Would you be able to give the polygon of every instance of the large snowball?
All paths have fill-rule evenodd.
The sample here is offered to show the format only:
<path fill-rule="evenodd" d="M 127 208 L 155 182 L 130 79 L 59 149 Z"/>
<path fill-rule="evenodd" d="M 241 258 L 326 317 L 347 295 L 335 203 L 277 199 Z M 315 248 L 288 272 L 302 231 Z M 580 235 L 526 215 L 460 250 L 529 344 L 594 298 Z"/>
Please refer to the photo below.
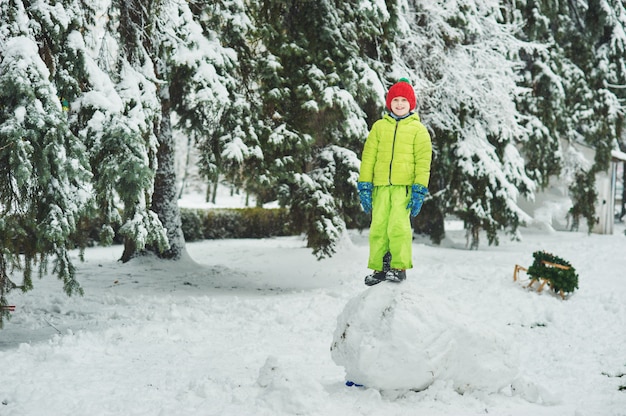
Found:
<path fill-rule="evenodd" d="M 479 322 L 454 310 L 446 299 L 431 293 L 426 293 L 417 283 L 406 281 L 400 284 L 385 282 L 369 288 L 349 301 L 339 317 L 331 348 L 332 357 L 335 363 L 345 368 L 346 379 L 378 390 L 423 390 L 436 380 L 451 380 L 458 392 L 476 389 L 495 392 L 512 383 L 518 372 L 518 355 L 514 347 L 508 344 L 492 330 Z"/>

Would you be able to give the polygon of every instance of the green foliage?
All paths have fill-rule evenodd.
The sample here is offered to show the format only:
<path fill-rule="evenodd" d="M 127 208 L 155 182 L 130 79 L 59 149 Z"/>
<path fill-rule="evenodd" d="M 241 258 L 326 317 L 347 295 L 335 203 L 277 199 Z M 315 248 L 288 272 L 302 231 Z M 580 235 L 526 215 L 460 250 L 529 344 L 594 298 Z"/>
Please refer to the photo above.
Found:
<path fill-rule="evenodd" d="M 188 49 L 189 53 L 179 54 L 183 59 L 173 59 L 171 63 L 171 81 L 170 91 L 173 109 L 179 117 L 175 126 L 186 134 L 190 144 L 195 143 L 199 151 L 200 161 L 199 165 L 200 173 L 212 184 L 216 184 L 220 177 L 224 177 L 240 189 L 250 191 L 255 189 L 259 175 L 255 174 L 259 168 L 259 160 L 262 156 L 256 131 L 260 99 L 254 90 L 255 72 L 251 47 L 249 40 L 250 22 L 240 2 L 217 0 L 210 2 L 197 2 L 190 4 L 193 22 L 188 22 L 180 28 L 181 43 L 177 47 L 180 51 Z M 204 39 L 195 38 L 186 28 L 198 24 L 206 34 Z M 190 53 L 198 57 L 194 60 L 186 59 Z M 205 77 L 207 71 L 215 73 L 214 77 Z M 243 164 L 248 168 L 241 169 Z"/>
<path fill-rule="evenodd" d="M 88 120 L 84 139 L 93 144 L 92 160 L 97 179 L 98 193 L 98 204 L 106 225 L 111 225 L 116 216 L 115 207 L 121 207 L 122 218 L 119 233 L 126 240 L 122 261 L 127 261 L 145 251 L 152 251 L 161 258 L 174 259 L 183 251 L 176 236 L 182 236 L 175 198 L 174 158 L 171 125 L 171 107 L 169 90 L 171 55 L 175 53 L 179 38 L 173 27 L 180 23 L 182 30 L 189 28 L 181 21 L 185 11 L 178 9 L 179 3 L 166 1 L 144 2 L 137 0 L 120 1 L 114 0 L 107 12 L 106 38 L 117 46 L 111 60 L 116 62 L 112 68 L 100 63 L 103 72 L 91 76 L 104 75 L 112 84 L 105 87 L 114 88 L 114 105 L 102 108 L 89 99 L 85 103 L 95 111 L 94 117 L 100 118 L 99 122 Z M 162 198 L 169 200 L 164 204 L 158 202 Z M 110 94 L 109 90 L 97 92 Z"/>
<path fill-rule="evenodd" d="M 336 243 L 345 229 L 345 222 L 337 214 L 337 207 L 334 200 L 330 198 L 321 185 L 313 180 L 307 174 L 296 174 L 291 189 L 283 195 L 283 200 L 288 194 L 292 209 L 292 215 L 295 224 L 300 224 L 301 230 L 308 236 L 308 247 L 312 248 L 315 255 L 319 258 L 330 256 L 334 253 Z"/>
<path fill-rule="evenodd" d="M 357 215 L 358 203 L 354 173 L 358 173 L 357 153 L 361 152 L 368 128 L 380 115 L 383 103 L 381 79 L 385 70 L 383 61 L 388 59 L 390 41 L 386 35 L 390 23 L 386 4 L 376 3 L 363 8 L 361 2 L 331 0 L 286 2 L 278 0 L 251 3 L 250 14 L 254 29 L 250 34 L 264 48 L 258 48 L 253 72 L 257 75 L 255 95 L 260 99 L 257 107 L 259 127 L 254 130 L 259 141 L 261 157 L 244 161 L 245 170 L 255 181 L 253 190 L 262 196 L 262 200 L 273 197 L 289 209 L 294 223 L 300 224 L 315 255 L 319 257 L 332 255 L 345 226 L 346 219 Z"/>
<path fill-rule="evenodd" d="M 510 52 L 524 43 L 514 38 L 513 27 L 497 23 L 508 6 L 485 2 L 441 2 L 409 1 L 409 7 L 414 7 L 415 13 L 405 12 L 406 23 L 415 32 L 398 40 L 399 68 L 405 66 L 408 73 L 415 73 L 418 81 L 418 112 L 431 132 L 433 144 L 433 161 L 431 169 L 430 197 L 416 222 L 419 231 L 428 232 L 433 242 L 441 241 L 444 236 L 444 217 L 451 214 L 463 219 L 468 238 L 468 246 L 478 248 L 480 232 L 485 230 L 490 244 L 498 244 L 500 231 L 515 235 L 524 215 L 517 206 L 517 198 L 530 194 L 535 185 L 524 169 L 524 160 L 520 152 L 526 132 L 517 117 L 514 97 L 518 91 L 515 75 L 518 68 Z"/>
<path fill-rule="evenodd" d="M 595 206 L 598 196 L 595 186 L 595 174 L 584 172 L 578 172 L 575 177 L 575 181 L 571 185 L 569 189 L 574 202 L 572 207 L 568 211 L 572 218 L 571 228 L 577 231 L 581 217 L 586 219 L 589 234 L 598 221 L 595 212 Z"/>
<path fill-rule="evenodd" d="M 533 264 L 529 267 L 527 272 L 530 278 L 535 280 L 540 278 L 547 279 L 551 288 L 556 292 L 560 292 L 561 290 L 565 293 L 569 293 L 578 288 L 578 276 L 573 266 L 568 262 L 559 257 L 544 251 L 537 251 L 533 253 L 534 260 Z M 564 268 L 557 267 L 544 263 L 546 262 L 564 266 Z"/>
<path fill-rule="evenodd" d="M 623 122 L 623 107 L 624 89 L 617 87 L 626 83 L 626 71 L 624 23 L 625 10 L 623 2 L 608 0 L 594 0 L 574 2 L 555 2 L 547 0 L 517 1 L 517 6 L 524 23 L 520 36 L 531 42 L 520 49 L 520 57 L 524 63 L 519 81 L 522 93 L 517 96 L 518 108 L 526 117 L 523 122 L 530 134 L 522 150 L 528 160 L 526 168 L 532 178 L 545 188 L 551 175 L 558 175 L 564 166 L 572 163 L 561 149 L 560 139 L 573 143 L 585 143 L 596 150 L 593 172 L 607 170 L 610 159 L 610 152 L 621 135 L 621 126 Z M 588 205 L 587 201 L 579 201 L 574 197 L 575 204 Z M 569 182 L 579 180 L 572 177 L 566 177 Z M 584 196 L 584 192 L 578 192 L 577 196 Z"/>
<path fill-rule="evenodd" d="M 277 236 L 291 235 L 295 233 L 294 228 L 290 221 L 288 212 L 285 208 L 275 209 L 251 208 L 243 208 L 239 209 L 181 209 L 182 228 L 186 241 L 193 241 L 205 239 L 248 238 L 267 238 Z"/>
<path fill-rule="evenodd" d="M 139 123 L 136 115 L 142 110 L 138 96 L 128 97 L 135 91 L 145 88 L 150 91 L 151 82 L 131 82 L 128 71 L 122 75 L 99 71 L 86 48 L 92 34 L 88 29 L 95 26 L 95 11 L 86 3 L 77 1 L 24 3 L 19 1 L 0 2 L 0 168 L 0 257 L 0 296 L 5 303 L 5 294 L 14 289 L 30 290 L 34 270 L 41 276 L 49 270 L 62 280 L 67 295 L 82 293 L 68 250 L 88 245 L 90 224 L 97 222 L 104 240 L 111 242 L 114 227 L 122 222 L 120 212 L 138 224 L 150 203 L 154 159 L 150 155 L 156 148 L 149 132 L 155 120 L 149 116 L 160 114 L 149 111 L 147 124 Z M 143 227 L 132 237 L 147 240 L 154 236 L 154 229 Z M 123 97 L 116 95 L 112 80 L 121 79 L 124 84 L 121 89 Z M 22 272 L 22 283 L 11 281 L 17 272 Z M 94 194 L 100 211 L 95 211 Z M 120 61 L 120 68 L 130 69 Z M 138 139 L 144 146 L 135 146 Z"/>
<path fill-rule="evenodd" d="M 75 269 L 69 257 L 68 251 L 80 243 L 77 225 L 89 202 L 88 183 L 91 178 L 83 144 L 71 133 L 54 85 L 49 82 L 49 71 L 37 53 L 37 44 L 25 37 L 17 36 L 8 39 L 0 57 L 0 105 L 0 255 L 0 297 L 6 301 L 5 294 L 16 287 L 25 291 L 32 288 L 32 269 L 37 265 L 40 277 L 47 271 L 48 263 L 52 260 L 54 273 L 63 283 L 64 290 L 69 295 L 83 293 L 75 277 Z M 15 271 L 23 273 L 22 285 L 12 282 L 10 275 Z"/>

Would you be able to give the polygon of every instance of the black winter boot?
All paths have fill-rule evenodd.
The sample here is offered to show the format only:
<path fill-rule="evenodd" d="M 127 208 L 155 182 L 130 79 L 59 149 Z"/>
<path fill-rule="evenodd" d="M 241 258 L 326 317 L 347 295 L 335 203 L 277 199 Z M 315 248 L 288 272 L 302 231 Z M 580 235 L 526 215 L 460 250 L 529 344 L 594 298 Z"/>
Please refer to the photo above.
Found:
<path fill-rule="evenodd" d="M 387 252 L 383 258 L 383 271 L 377 271 L 365 277 L 365 284 L 368 286 L 372 286 L 377 284 L 386 279 L 386 273 L 391 269 L 390 265 L 391 259 L 391 253 Z"/>
<path fill-rule="evenodd" d="M 386 278 L 386 272 L 384 271 L 375 271 L 375 272 L 365 277 L 365 285 L 370 286 L 372 286 L 377 284 L 385 280 Z"/>
<path fill-rule="evenodd" d="M 406 280 L 406 274 L 405 270 L 392 269 L 387 272 L 385 276 L 385 280 L 392 282 L 399 283 L 405 280 Z"/>

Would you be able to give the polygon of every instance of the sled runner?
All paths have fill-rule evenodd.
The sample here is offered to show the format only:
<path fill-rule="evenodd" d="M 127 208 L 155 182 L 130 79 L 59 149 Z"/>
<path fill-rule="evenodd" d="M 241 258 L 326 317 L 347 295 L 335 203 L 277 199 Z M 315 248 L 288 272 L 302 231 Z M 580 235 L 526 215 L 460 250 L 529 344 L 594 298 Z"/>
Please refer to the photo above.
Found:
<path fill-rule="evenodd" d="M 530 277 L 530 282 L 526 287 L 531 289 L 536 282 L 540 283 L 536 291 L 540 293 L 547 284 L 565 300 L 565 292 L 573 292 L 578 286 L 578 276 L 575 272 L 574 268 L 566 261 L 548 253 L 539 251 L 532 254 L 535 260 L 529 268 L 524 267 L 516 264 L 514 269 L 513 280 L 518 281 L 520 270 L 526 272 Z"/>
<path fill-rule="evenodd" d="M 537 293 L 541 293 L 545 286 L 550 284 L 547 278 L 540 277 L 535 279 L 530 279 L 530 283 L 525 287 L 532 288 L 535 282 L 539 282 L 540 284 L 537 289 Z M 526 272 L 529 270 L 521 265 L 516 265 L 514 272 L 514 281 L 518 281 L 519 272 L 520 270 Z M 545 262 L 541 262 L 548 267 L 556 267 L 565 270 L 570 269 L 566 266 L 563 266 L 558 264 L 544 261 Z M 562 289 L 558 291 L 562 299 L 566 298 Z"/>

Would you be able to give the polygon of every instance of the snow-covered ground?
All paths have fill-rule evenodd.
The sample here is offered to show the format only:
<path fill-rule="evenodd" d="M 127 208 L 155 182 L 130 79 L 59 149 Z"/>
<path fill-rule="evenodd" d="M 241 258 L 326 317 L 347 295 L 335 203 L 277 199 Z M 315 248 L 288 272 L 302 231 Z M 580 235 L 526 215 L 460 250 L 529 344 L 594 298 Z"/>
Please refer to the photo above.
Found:
<path fill-rule="evenodd" d="M 470 251 L 454 246 L 464 244 L 463 231 L 451 231 L 446 247 L 434 247 L 415 240 L 414 258 L 419 267 L 409 271 L 403 289 L 412 303 L 423 299 L 421 320 L 429 331 L 446 331 L 447 345 L 463 346 L 471 338 L 471 354 L 454 368 L 447 367 L 448 377 L 440 377 L 423 392 L 382 390 L 345 386 L 345 368 L 335 363 L 330 350 L 340 317 L 353 299 L 389 296 L 389 282 L 369 288 L 363 285 L 367 252 L 367 233 L 349 232 L 335 257 L 317 262 L 300 236 L 257 240 L 217 240 L 188 243 L 189 260 L 173 263 L 142 259 L 126 264 L 118 263 L 122 247 L 88 248 L 78 273 L 86 294 L 82 297 L 65 297 L 60 282 L 49 276 L 35 282 L 34 290 L 25 294 L 13 291 L 8 298 L 17 309 L 0 334 L 0 415 L 14 416 L 109 415 L 485 415 L 626 416 L 626 239 L 620 225 L 613 236 L 522 229 L 523 241 L 511 242 L 504 236 L 499 246 Z M 535 250 L 545 250 L 570 261 L 578 272 L 580 289 L 564 300 L 548 291 L 539 294 L 512 280 L 515 263 L 529 267 Z M 493 374 L 493 383 L 471 369 L 491 359 L 492 365 L 513 361 L 517 386 L 492 390 L 504 375 Z M 385 377 L 406 376 L 407 368 L 397 367 Z M 458 384 L 479 379 L 476 388 L 460 390 Z M 415 355 L 430 347 L 422 342 L 415 345 Z M 455 328 L 463 325 L 463 331 L 449 331 L 451 321 Z M 405 333 L 408 340 L 421 334 Z"/>

